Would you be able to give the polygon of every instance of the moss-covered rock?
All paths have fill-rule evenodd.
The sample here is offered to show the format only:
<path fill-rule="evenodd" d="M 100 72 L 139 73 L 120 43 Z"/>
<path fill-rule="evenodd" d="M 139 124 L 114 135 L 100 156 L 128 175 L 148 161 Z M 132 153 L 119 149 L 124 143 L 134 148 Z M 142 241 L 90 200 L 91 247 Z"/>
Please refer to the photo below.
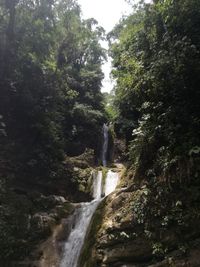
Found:
<path fill-rule="evenodd" d="M 187 266 L 198 267 L 197 263 L 199 259 L 198 254 L 199 248 L 197 244 L 199 244 L 198 238 L 200 233 L 198 226 L 200 222 L 199 217 L 199 209 L 194 202 L 194 209 L 190 210 L 185 207 L 190 207 L 192 202 L 183 200 L 183 194 L 178 195 L 173 192 L 161 191 L 162 187 L 158 185 L 153 187 L 147 184 L 141 184 L 122 189 L 117 191 L 106 198 L 103 203 L 103 207 L 100 211 L 101 219 L 98 225 L 94 220 L 92 231 L 89 235 L 94 237 L 93 241 L 87 240 L 81 260 L 81 267 L 99 267 L 130 266 L 145 267 L 149 266 L 156 267 L 168 267 Z M 186 265 L 188 261 L 191 265 Z"/>
<path fill-rule="evenodd" d="M 66 217 L 73 211 L 74 207 L 61 196 L 52 195 L 48 196 L 45 196 L 40 193 L 33 192 L 25 195 L 19 195 L 11 191 L 9 195 L 2 198 L 1 197 L 0 214 L 0 266 L 18 266 L 19 261 L 29 256 L 34 249 L 45 239 L 49 237 L 56 226 L 60 222 L 61 218 Z M 16 263 L 13 265 L 12 261 Z"/>
<path fill-rule="evenodd" d="M 92 176 L 93 169 L 91 168 L 81 169 L 76 167 L 75 171 L 76 173 L 76 181 L 78 184 L 79 191 L 89 194 L 92 196 L 92 191 L 93 175 Z"/>

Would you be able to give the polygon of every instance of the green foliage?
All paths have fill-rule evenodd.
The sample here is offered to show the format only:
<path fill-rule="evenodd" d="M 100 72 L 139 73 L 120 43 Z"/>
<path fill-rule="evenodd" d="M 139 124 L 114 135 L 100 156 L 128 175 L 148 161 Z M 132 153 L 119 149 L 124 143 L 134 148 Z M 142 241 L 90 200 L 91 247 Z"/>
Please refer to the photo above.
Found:
<path fill-rule="evenodd" d="M 163 175 L 169 177 L 168 182 L 173 184 L 182 183 L 192 179 L 192 170 L 194 165 L 189 163 L 198 155 L 199 137 L 199 92 L 198 88 L 200 63 L 199 56 L 200 42 L 199 37 L 200 29 L 199 24 L 200 12 L 199 1 L 156 1 L 152 4 L 141 4 L 130 17 L 120 23 L 111 35 L 111 54 L 113 58 L 113 76 L 117 79 L 115 104 L 118 109 L 118 117 L 116 121 L 116 127 L 119 133 L 123 134 L 130 143 L 129 152 L 130 159 L 137 169 L 136 177 L 141 178 L 147 174 L 148 170 L 153 170 L 156 176 Z M 187 178 L 185 173 L 190 173 Z M 186 161 L 189 166 L 185 167 Z"/>
<path fill-rule="evenodd" d="M 114 101 L 115 95 L 113 93 L 114 92 L 109 93 L 103 93 L 104 99 L 104 103 L 106 114 L 109 122 L 110 120 L 111 122 L 115 120 L 118 114 L 117 113 L 117 109 L 116 111 Z"/>
<path fill-rule="evenodd" d="M 152 248 L 152 253 L 155 259 L 162 259 L 172 250 L 177 250 L 181 255 L 186 253 L 186 248 L 189 241 L 192 238 L 199 235 L 199 230 L 195 227 L 198 225 L 200 217 L 199 202 L 199 198 L 194 200 L 190 190 L 185 189 L 183 192 L 172 192 L 166 187 L 164 183 L 149 183 L 149 184 L 142 186 L 134 192 L 134 198 L 130 203 L 130 209 L 129 213 L 133 213 L 135 228 L 138 224 L 140 227 L 138 233 L 144 236 L 151 242 Z"/>
<path fill-rule="evenodd" d="M 104 39 L 104 31 L 94 19 L 83 20 L 81 16 L 81 10 L 76 0 L 54 1 L 56 0 L 34 1 L 30 0 L 24 1 L 13 0 L 15 1 L 0 1 L 0 147 L 0 185 L 7 177 L 11 177 L 5 191 L 8 192 L 9 188 L 23 187 L 25 191 L 36 187 L 48 194 L 62 178 L 66 178 L 65 185 L 68 191 L 73 191 L 74 187 L 72 183 L 70 170 L 64 168 L 64 162 L 65 154 L 72 155 L 78 155 L 84 152 L 87 147 L 94 149 L 97 154 L 98 138 L 100 138 L 101 129 L 104 119 L 103 97 L 100 91 L 103 74 L 100 67 L 105 58 L 105 52 L 100 44 L 100 40 Z M 15 215 L 14 202 L 10 201 L 2 212 L 1 232 L 5 234 L 4 239 L 1 243 L 1 252 L 6 246 L 8 251 L 3 254 L 12 260 L 12 247 L 17 245 L 22 238 L 12 231 L 11 217 L 18 219 L 23 211 L 23 206 Z M 13 242 L 6 243 L 6 237 L 9 241 L 12 236 Z M 20 232 L 27 232 L 21 228 Z M 23 214 L 29 214 L 29 210 Z M 22 256 L 19 251 L 18 257 Z"/>
<path fill-rule="evenodd" d="M 5 136 L 5 124 L 8 137 L 7 142 L 12 145 L 13 160 L 23 174 L 27 169 L 32 176 L 54 177 L 65 153 L 72 153 L 71 144 L 83 143 L 81 150 L 73 153 L 77 154 L 84 151 L 86 147 L 96 148 L 96 143 L 92 137 L 99 134 L 103 118 L 103 98 L 100 91 L 102 77 L 101 64 L 105 58 L 105 54 L 98 41 L 103 40 L 104 31 L 94 19 L 82 20 L 80 13 L 80 8 L 76 1 L 46 1 L 40 2 L 24 1 L 14 1 L 9 6 L 2 2 L 0 6 L 2 25 L 0 33 L 2 42 L 0 47 L 1 83 L 1 98 L 0 113 L 3 119 L 0 129 Z M 20 149 L 20 156 L 17 155 Z"/>
<path fill-rule="evenodd" d="M 0 221 L 0 228 L 1 232 L 0 237 L 0 261 L 5 260 L 10 257 L 19 258 L 23 258 L 29 251 L 30 247 L 28 246 L 29 234 L 30 221 L 29 210 L 31 206 L 29 202 L 26 198 L 22 196 L 18 196 L 10 192 L 9 191 L 9 196 L 7 196 L 1 192 Z"/>
<path fill-rule="evenodd" d="M 115 92 L 116 96 L 114 102 L 118 112 L 115 122 L 115 127 L 118 134 L 126 138 L 128 146 L 129 164 L 135 171 L 133 182 L 136 188 L 140 187 L 134 194 L 138 197 L 130 203 L 130 208 L 134 218 L 134 222 L 141 227 L 143 235 L 151 241 L 154 258 L 162 259 L 172 250 L 177 249 L 182 256 L 187 250 L 187 242 L 200 234 L 197 226 L 199 222 L 199 201 L 200 197 L 199 186 L 200 182 L 199 155 L 199 101 L 200 97 L 198 86 L 200 82 L 199 72 L 200 68 L 200 2 L 196 0 L 166 1 L 157 0 L 150 4 L 145 4 L 143 0 L 130 16 L 122 21 L 109 35 L 111 45 L 110 52 L 113 58 L 113 75 L 116 79 Z"/>

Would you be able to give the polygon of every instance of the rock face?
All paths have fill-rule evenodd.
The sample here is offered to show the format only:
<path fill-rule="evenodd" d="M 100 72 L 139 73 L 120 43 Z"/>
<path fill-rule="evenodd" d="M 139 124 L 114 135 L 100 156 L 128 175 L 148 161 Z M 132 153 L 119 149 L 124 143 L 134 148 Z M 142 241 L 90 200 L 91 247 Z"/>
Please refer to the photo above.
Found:
<path fill-rule="evenodd" d="M 91 256 L 91 260 L 83 265 L 79 265 L 84 267 L 93 266 L 100 266 L 104 267 L 113 266 L 121 266 L 128 262 L 145 262 L 150 259 L 152 254 L 152 250 L 151 246 L 149 242 L 140 232 L 141 232 L 138 226 L 134 224 L 134 218 L 131 213 L 128 207 L 130 207 L 130 203 L 135 198 L 134 193 L 130 192 L 119 192 L 111 195 L 106 199 L 104 208 L 102 208 L 103 217 L 100 228 L 96 235 L 96 241 L 95 245 L 92 249 Z M 84 264 L 83 262 L 80 264 Z"/>
<path fill-rule="evenodd" d="M 48 234 L 51 230 L 51 229 L 56 223 L 55 219 L 47 213 L 43 212 L 39 213 L 37 213 L 33 215 L 31 222 L 31 226 L 33 230 L 39 234 L 44 234 L 42 235 Z"/>
<path fill-rule="evenodd" d="M 8 262 L 3 261 L 0 262 L 0 266 L 17 267 L 42 267 L 57 266 L 60 256 L 60 250 L 59 245 L 62 241 L 63 235 L 67 237 L 67 231 L 69 231 L 63 222 L 63 218 L 68 218 L 75 208 L 75 206 L 69 202 L 62 196 L 52 195 L 46 196 L 36 192 L 34 192 L 28 195 L 29 201 L 29 207 L 33 211 L 31 215 L 27 217 L 27 238 L 24 242 L 22 238 L 18 240 L 19 244 L 19 253 L 22 252 L 22 248 L 26 249 L 22 258 L 17 257 Z M 24 201 L 26 205 L 28 202 L 25 202 L 26 198 L 25 197 Z M 25 230 L 25 226 L 20 226 L 24 228 Z"/>
<path fill-rule="evenodd" d="M 154 205 L 150 203 L 148 198 L 149 190 L 147 186 L 143 185 L 130 191 L 126 189 L 116 191 L 105 199 L 103 205 L 97 211 L 99 220 L 94 217 L 94 221 L 91 225 L 92 233 L 88 234 L 79 267 L 168 267 L 195 267 L 200 266 L 200 249 L 199 231 L 193 223 L 193 230 L 180 224 L 178 227 L 173 223 L 166 226 L 163 220 L 160 227 L 158 222 L 160 222 L 162 217 L 156 214 L 151 226 L 155 224 L 154 229 L 148 232 L 146 225 L 151 223 L 143 216 L 143 209 L 154 209 Z M 180 203 L 176 202 L 176 212 L 177 207 Z M 182 236 L 180 240 L 180 232 Z"/>

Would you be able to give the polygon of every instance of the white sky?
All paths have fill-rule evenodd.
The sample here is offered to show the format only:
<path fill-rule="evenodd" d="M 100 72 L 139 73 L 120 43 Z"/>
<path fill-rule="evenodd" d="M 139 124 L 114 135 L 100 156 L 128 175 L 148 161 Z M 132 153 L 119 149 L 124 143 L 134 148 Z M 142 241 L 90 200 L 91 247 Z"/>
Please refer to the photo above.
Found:
<path fill-rule="evenodd" d="M 131 6 L 126 3 L 125 0 L 78 0 L 78 2 L 81 6 L 83 17 L 84 18 L 93 18 L 97 20 L 100 26 L 103 26 L 106 31 L 107 32 L 111 31 L 118 22 L 122 16 L 123 15 L 128 15 L 132 10 Z M 102 68 L 105 76 L 103 83 L 102 92 L 110 92 L 113 86 L 113 84 L 109 76 L 109 74 L 111 70 L 111 59 L 109 59 L 107 63 L 104 64 Z M 106 44 L 104 44 L 104 45 L 106 49 Z M 135 0 L 136 2 L 139 0 Z"/>
<path fill-rule="evenodd" d="M 123 14 L 127 13 L 132 8 L 123 0 L 78 0 L 78 2 L 81 6 L 84 18 L 89 18 L 93 17 L 94 18 L 98 21 L 100 25 L 104 27 L 104 28 L 107 32 L 111 31 L 114 26 L 119 20 Z"/>

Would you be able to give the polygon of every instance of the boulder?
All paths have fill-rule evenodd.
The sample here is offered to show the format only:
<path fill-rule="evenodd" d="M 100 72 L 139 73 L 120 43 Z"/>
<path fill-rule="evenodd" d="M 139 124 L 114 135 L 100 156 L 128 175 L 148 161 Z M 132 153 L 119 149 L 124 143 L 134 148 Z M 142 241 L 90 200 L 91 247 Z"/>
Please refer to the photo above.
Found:
<path fill-rule="evenodd" d="M 150 259 L 151 259 L 152 255 L 152 250 L 151 246 L 149 242 L 143 238 L 138 238 L 133 241 L 131 241 L 120 243 L 111 247 L 105 251 L 105 255 L 103 259 L 103 263 L 109 264 L 113 262 L 122 261 L 129 262 L 127 261 L 138 262 L 145 262 Z"/>
<path fill-rule="evenodd" d="M 45 212 L 40 212 L 35 214 L 34 214 L 32 218 L 31 219 L 31 228 L 34 230 L 32 230 L 35 234 L 36 236 L 37 234 L 40 235 L 45 236 L 49 234 L 54 226 L 55 226 L 56 222 L 56 221 L 52 216 Z"/>

